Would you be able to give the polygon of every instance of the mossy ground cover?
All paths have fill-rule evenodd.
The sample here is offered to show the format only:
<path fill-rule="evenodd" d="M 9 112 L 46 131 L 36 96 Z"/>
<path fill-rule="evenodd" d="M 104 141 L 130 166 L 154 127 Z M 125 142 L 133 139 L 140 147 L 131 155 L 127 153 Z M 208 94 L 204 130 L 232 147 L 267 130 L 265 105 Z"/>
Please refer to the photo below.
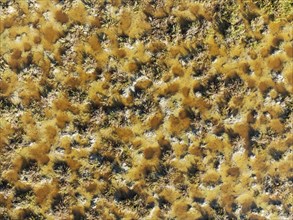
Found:
<path fill-rule="evenodd" d="M 134 1 L 128 0 L 28 0 L 0 0 L 1 11 L 0 28 L 0 219 L 250 219 L 289 219 L 292 214 L 292 204 L 293 88 L 292 2 L 288 0 L 266 0 L 262 1 L 246 0 L 193 1 L 185 0 Z"/>

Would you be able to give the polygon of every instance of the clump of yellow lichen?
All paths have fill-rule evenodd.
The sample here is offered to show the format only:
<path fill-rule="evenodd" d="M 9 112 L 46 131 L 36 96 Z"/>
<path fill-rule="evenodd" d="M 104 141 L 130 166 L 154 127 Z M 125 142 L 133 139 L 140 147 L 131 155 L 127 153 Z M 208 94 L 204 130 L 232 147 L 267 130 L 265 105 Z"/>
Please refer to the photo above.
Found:
<path fill-rule="evenodd" d="M 179 0 L 140 1 L 122 0 L 103 1 L 99 0 L 51 1 L 47 0 L 17 1 L 0 0 L 0 215 L 0 219 L 222 219 L 288 219 L 293 208 L 290 195 L 293 139 L 292 133 L 293 107 L 292 99 L 293 85 L 292 6 L 289 0 L 271 1 L 239 0 L 201 1 Z"/>

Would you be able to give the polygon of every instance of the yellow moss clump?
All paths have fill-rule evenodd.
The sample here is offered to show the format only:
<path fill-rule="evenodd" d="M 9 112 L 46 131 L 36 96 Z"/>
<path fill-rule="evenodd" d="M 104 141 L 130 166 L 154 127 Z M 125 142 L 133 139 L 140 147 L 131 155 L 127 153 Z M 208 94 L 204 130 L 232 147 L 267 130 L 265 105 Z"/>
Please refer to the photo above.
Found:
<path fill-rule="evenodd" d="M 85 7 L 82 3 L 81 1 L 77 1 L 73 6 L 67 13 L 70 20 L 81 23 L 81 24 L 86 22 L 87 18 L 87 13 Z"/>
<path fill-rule="evenodd" d="M 159 149 L 158 148 L 150 147 L 146 147 L 143 152 L 143 154 L 145 158 L 146 159 L 148 160 L 154 158 L 156 155 L 157 157 L 159 153 Z"/>
<path fill-rule="evenodd" d="M 231 167 L 233 168 L 229 168 L 227 171 L 227 174 L 234 177 L 238 177 L 240 174 L 239 168 L 237 167 Z"/>
<path fill-rule="evenodd" d="M 170 95 L 174 95 L 177 91 L 178 93 L 179 88 L 179 84 L 177 82 L 175 83 L 171 83 L 166 85 L 165 89 L 163 90 L 163 94 Z"/>
<path fill-rule="evenodd" d="M 101 82 L 93 82 L 90 87 L 89 89 L 89 93 L 88 94 L 91 101 L 97 105 L 98 105 L 102 102 L 104 97 L 106 97 L 106 94 L 105 96 L 103 85 L 105 85 Z"/>
<path fill-rule="evenodd" d="M 174 65 L 172 68 L 172 73 L 177 76 L 183 76 L 184 74 L 184 72 L 181 66 L 179 65 Z"/>
<path fill-rule="evenodd" d="M 180 194 L 175 188 L 171 187 L 167 187 L 163 189 L 161 193 L 160 191 L 160 196 L 162 197 L 170 203 L 172 203 L 176 201 L 180 196 Z"/>
<path fill-rule="evenodd" d="M 189 201 L 185 199 L 179 199 L 172 204 L 174 204 L 172 208 L 172 212 L 171 216 L 174 216 L 175 218 L 182 219 L 186 219 L 195 217 L 199 218 L 200 216 L 200 214 L 198 213 L 189 213 L 188 210 L 188 205 L 190 201 Z"/>
<path fill-rule="evenodd" d="M 22 99 L 22 103 L 25 105 L 29 105 L 32 101 L 37 101 L 41 98 L 39 89 L 38 84 L 33 82 L 34 81 L 29 81 L 24 83 L 23 88 L 19 95 Z"/>
<path fill-rule="evenodd" d="M 282 133 L 284 130 L 284 126 L 280 121 L 279 119 L 274 119 L 270 122 L 270 126 L 272 129 L 273 130 L 278 133 Z"/>
<path fill-rule="evenodd" d="M 2 118 L 0 118 L 0 148 L 1 149 L 6 145 L 9 143 L 9 136 L 13 134 L 14 130 L 11 124 Z"/>
<path fill-rule="evenodd" d="M 142 34 L 146 32 L 151 28 L 149 23 L 147 22 L 146 21 L 146 17 L 144 13 L 140 12 L 132 12 L 126 9 L 127 10 L 123 10 L 120 17 L 120 26 L 122 33 L 120 34 L 124 34 L 127 35 L 132 38 L 137 38 L 141 36 Z"/>
<path fill-rule="evenodd" d="M 187 146 L 184 144 L 174 144 L 172 147 L 174 151 L 174 153 L 176 157 L 180 157 L 182 154 L 186 152 Z"/>
<path fill-rule="evenodd" d="M 7 93 L 9 84 L 4 82 L 5 81 L 0 81 L 0 89 L 2 94 L 0 95 L 4 96 L 8 96 L 6 95 Z"/>
<path fill-rule="evenodd" d="M 52 43 L 55 43 L 59 38 L 61 35 L 61 33 L 51 25 L 48 25 L 42 28 L 41 33 L 43 34 L 44 40 L 45 38 L 48 42 Z M 38 43 L 38 40 L 37 41 Z"/>
<path fill-rule="evenodd" d="M 66 112 L 58 111 L 56 114 L 56 123 L 59 128 L 63 129 L 65 127 L 66 123 L 67 123 L 71 121 L 70 117 Z"/>
<path fill-rule="evenodd" d="M 281 65 L 282 67 L 282 62 L 279 56 L 277 55 L 273 55 L 275 56 L 270 56 L 268 60 L 268 64 L 269 68 L 274 69 L 272 70 L 276 70 L 280 69 Z"/>
<path fill-rule="evenodd" d="M 220 177 L 220 174 L 214 170 L 210 170 L 210 171 L 205 174 L 207 175 L 204 175 L 202 179 L 203 183 L 208 184 L 206 185 L 215 184 L 219 181 Z"/>
<path fill-rule="evenodd" d="M 251 205 L 253 201 L 253 199 L 252 192 L 247 191 L 249 192 L 244 193 L 240 196 L 237 199 L 242 206 L 243 207 L 243 211 L 246 212 L 250 209 L 249 208 Z"/>
<path fill-rule="evenodd" d="M 35 44 L 39 44 L 41 41 L 41 37 L 39 36 L 35 36 L 33 40 L 33 41 Z"/>
<path fill-rule="evenodd" d="M 15 91 L 17 84 L 18 79 L 16 73 L 15 73 L 11 71 L 6 71 L 2 73 L 2 76 L 0 80 L 0 96 L 3 97 L 8 97 Z"/>
<path fill-rule="evenodd" d="M 30 158 L 35 160 L 39 162 L 38 163 L 42 164 L 46 164 L 48 163 L 50 159 L 48 155 L 46 154 L 48 153 L 50 149 L 48 145 L 45 143 L 37 143 L 39 144 L 35 144 L 29 148 L 22 151 L 22 154 L 29 157 Z"/>
<path fill-rule="evenodd" d="M 71 106 L 71 104 L 68 99 L 64 96 L 61 96 L 54 101 L 54 106 L 55 108 L 60 110 L 62 111 L 66 111 L 70 110 Z"/>
<path fill-rule="evenodd" d="M 52 141 L 55 137 L 57 133 L 57 130 L 54 124 L 52 123 L 48 123 L 48 124 L 43 126 L 43 132 L 45 137 L 47 137 L 47 141 L 48 140 Z"/>
<path fill-rule="evenodd" d="M 129 142 L 134 136 L 134 135 L 132 131 L 130 128 L 124 128 L 120 127 L 118 128 L 117 129 L 116 127 L 115 132 L 119 138 L 120 139 L 125 142 Z"/>
<path fill-rule="evenodd" d="M 189 118 L 181 119 L 173 115 L 172 114 L 168 120 L 167 128 L 171 133 L 176 134 L 180 134 L 178 133 L 182 132 L 188 128 L 190 124 L 190 120 Z"/>
<path fill-rule="evenodd" d="M 69 20 L 68 15 L 64 12 L 61 10 L 56 10 L 55 15 L 55 17 L 56 21 L 57 21 L 63 24 L 68 22 Z"/>
<path fill-rule="evenodd" d="M 37 203 L 43 207 L 47 207 L 45 208 L 48 209 L 52 198 L 56 196 L 58 191 L 57 188 L 56 182 L 52 181 L 54 182 L 48 183 L 38 184 L 34 189 L 34 191 L 36 195 L 36 199 Z"/>
<path fill-rule="evenodd" d="M 137 81 L 135 84 L 135 88 L 139 90 L 144 90 L 151 86 L 152 85 L 152 81 L 151 80 L 146 78 L 146 79 L 143 78 L 138 80 Z"/>
<path fill-rule="evenodd" d="M 214 135 L 207 135 L 207 138 L 206 136 L 205 140 L 207 144 L 207 148 L 213 151 L 222 151 L 224 147 L 224 143 L 218 138 Z"/>
<path fill-rule="evenodd" d="M 284 49 L 288 57 L 293 57 L 293 47 L 290 43 L 286 43 L 288 44 L 285 44 Z"/>
<path fill-rule="evenodd" d="M 148 119 L 149 126 L 153 129 L 157 129 L 163 121 L 164 118 L 162 113 L 160 112 L 158 113 L 156 113 Z"/>
<path fill-rule="evenodd" d="M 89 15 L 88 20 L 92 27 L 97 27 L 95 28 L 101 27 L 101 23 L 100 18 L 99 16 L 90 16 Z"/>
<path fill-rule="evenodd" d="M 26 137 L 25 138 L 29 140 L 27 141 L 35 141 L 39 139 L 39 135 L 37 125 L 36 127 L 36 123 L 33 117 L 31 112 L 26 112 L 22 115 L 21 120 L 22 122 L 24 126 L 23 126 Z"/>
<path fill-rule="evenodd" d="M 244 122 L 245 123 L 238 122 L 240 123 L 235 124 L 234 127 L 234 131 L 238 133 L 241 137 L 247 141 L 249 140 L 249 125 Z"/>
<path fill-rule="evenodd" d="M 95 35 L 93 35 L 89 37 L 88 42 L 92 49 L 96 52 L 100 51 L 101 47 L 100 43 Z"/>

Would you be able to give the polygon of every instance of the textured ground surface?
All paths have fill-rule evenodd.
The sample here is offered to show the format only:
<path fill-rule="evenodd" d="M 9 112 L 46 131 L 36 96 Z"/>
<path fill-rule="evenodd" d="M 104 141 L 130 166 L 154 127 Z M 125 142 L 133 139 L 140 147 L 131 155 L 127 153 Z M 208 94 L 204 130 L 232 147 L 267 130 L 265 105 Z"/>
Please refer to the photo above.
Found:
<path fill-rule="evenodd" d="M 288 0 L 200 0 L 196 1 L 182 0 L 132 0 L 54 0 L 0 0 L 1 11 L 0 38 L 0 219 L 191 219 L 220 219 L 283 220 L 292 218 L 293 142 L 292 128 L 293 52 L 292 1 Z"/>

